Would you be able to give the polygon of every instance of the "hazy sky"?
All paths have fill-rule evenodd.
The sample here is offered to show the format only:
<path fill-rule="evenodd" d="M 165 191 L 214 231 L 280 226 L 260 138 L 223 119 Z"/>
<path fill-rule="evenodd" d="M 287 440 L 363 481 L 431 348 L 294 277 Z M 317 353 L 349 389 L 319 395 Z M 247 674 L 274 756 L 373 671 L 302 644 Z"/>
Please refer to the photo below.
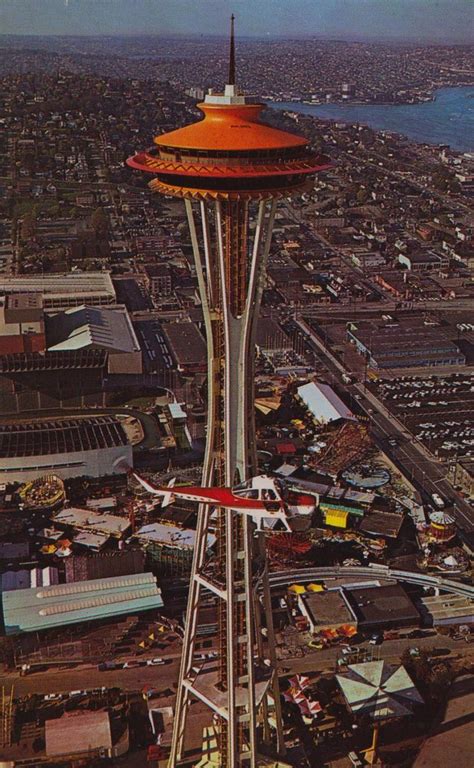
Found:
<path fill-rule="evenodd" d="M 339 37 L 349 39 L 399 39 L 414 40 L 425 39 L 452 42 L 468 42 L 474 39 L 474 0 L 0 0 L 0 33 L 13 34 L 131 34 L 135 33 L 164 34 L 222 34 L 226 32 L 231 11 L 236 13 L 238 34 L 242 36 L 300 36 L 313 34 L 325 37 Z"/>

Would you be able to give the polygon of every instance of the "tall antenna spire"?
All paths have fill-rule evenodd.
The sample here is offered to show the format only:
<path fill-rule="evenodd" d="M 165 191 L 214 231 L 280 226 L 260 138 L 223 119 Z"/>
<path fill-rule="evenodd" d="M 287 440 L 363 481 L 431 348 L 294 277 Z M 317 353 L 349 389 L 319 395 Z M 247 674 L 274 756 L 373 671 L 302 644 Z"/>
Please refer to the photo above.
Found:
<path fill-rule="evenodd" d="M 231 25 L 230 48 L 229 64 L 228 85 L 235 85 L 235 51 L 234 28 L 234 23 L 235 17 L 233 13 L 231 16 Z"/>

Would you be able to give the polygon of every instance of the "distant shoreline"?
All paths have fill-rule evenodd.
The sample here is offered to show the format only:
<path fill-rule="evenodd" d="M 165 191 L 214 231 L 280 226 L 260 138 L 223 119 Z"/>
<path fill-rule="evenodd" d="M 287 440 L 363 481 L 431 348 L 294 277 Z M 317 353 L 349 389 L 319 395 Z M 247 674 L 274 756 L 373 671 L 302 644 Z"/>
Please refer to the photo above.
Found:
<path fill-rule="evenodd" d="M 432 91 L 426 93 L 426 97 L 415 98 L 411 100 L 381 101 L 370 101 L 354 99 L 344 101 L 340 100 L 333 100 L 327 101 L 323 99 L 315 101 L 304 99 L 294 99 L 290 102 L 280 99 L 267 99 L 270 105 L 276 105 L 284 103 L 292 103 L 318 107 L 331 105 L 343 107 L 378 107 L 411 106 L 433 102 L 437 100 L 439 92 L 448 89 L 453 89 L 474 88 L 474 80 L 471 84 L 447 85 L 441 85 L 434 87 Z M 467 96 L 474 99 L 474 93 Z"/>
<path fill-rule="evenodd" d="M 375 130 L 386 131 L 399 134 L 419 143 L 438 145 L 448 145 L 452 150 L 462 152 L 474 152 L 474 146 L 474 85 L 443 87 L 434 91 L 432 100 L 418 103 L 394 104 L 324 102 L 317 104 L 308 104 L 301 101 L 283 102 L 268 101 L 268 106 L 275 109 L 298 112 L 302 114 L 311 115 L 319 119 L 350 123 L 365 124 Z"/>

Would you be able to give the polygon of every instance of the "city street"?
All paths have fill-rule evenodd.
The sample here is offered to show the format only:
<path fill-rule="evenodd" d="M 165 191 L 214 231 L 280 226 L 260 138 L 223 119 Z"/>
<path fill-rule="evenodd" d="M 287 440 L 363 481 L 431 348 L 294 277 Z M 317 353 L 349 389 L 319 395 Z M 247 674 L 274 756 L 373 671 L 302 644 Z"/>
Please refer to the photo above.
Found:
<path fill-rule="evenodd" d="M 474 511 L 466 501 L 456 493 L 451 484 L 446 478 L 446 471 L 442 464 L 428 452 L 426 448 L 392 415 L 372 392 L 361 383 L 355 383 L 347 386 L 347 390 L 370 420 L 373 436 L 379 446 L 390 458 L 400 470 L 424 496 L 425 501 L 430 501 L 429 496 L 434 493 L 440 494 L 445 499 L 456 499 L 451 510 L 460 528 L 467 533 L 474 531 Z M 320 356 L 324 358 L 326 365 L 339 377 L 347 371 L 335 356 L 330 352 L 312 329 L 302 321 L 298 321 L 298 325 Z M 399 446 L 390 446 L 387 441 L 391 438 L 397 438 Z"/>
<path fill-rule="evenodd" d="M 163 699 L 173 699 L 179 672 L 180 655 L 176 654 L 167 658 L 167 664 L 162 666 L 150 666 L 102 672 L 98 672 L 96 665 L 83 665 L 71 669 L 63 668 L 53 668 L 43 672 L 34 672 L 21 678 L 18 673 L 0 674 L 0 686 L 9 687 L 14 684 L 15 698 L 29 694 L 66 693 L 73 690 L 89 690 L 105 686 L 109 688 L 116 687 L 129 692 L 139 692 L 146 686 L 152 686 L 163 692 Z M 385 659 L 397 663 L 404 650 L 415 647 L 422 649 L 445 648 L 450 650 L 448 657 L 452 660 L 459 657 L 470 658 L 474 657 L 474 645 L 454 640 L 448 636 L 434 634 L 429 636 L 414 639 L 402 638 L 384 641 L 381 645 L 373 646 L 366 643 L 359 644 L 361 660 L 367 652 L 369 659 Z M 327 649 L 311 651 L 305 647 L 308 652 L 300 655 L 298 637 L 294 652 L 289 658 L 279 658 L 278 666 L 281 677 L 293 673 L 335 671 L 336 661 L 341 655 L 341 646 L 335 646 Z"/>
<path fill-rule="evenodd" d="M 168 691 L 170 696 L 175 689 L 179 671 L 179 655 L 166 661 L 166 665 L 138 667 L 130 669 L 112 670 L 99 672 L 96 665 L 83 665 L 71 668 L 63 667 L 49 669 L 43 672 L 32 672 L 26 676 L 20 677 L 18 673 L 0 674 L 0 686 L 14 686 L 16 698 L 32 693 L 44 694 L 51 693 L 66 693 L 73 690 L 90 690 L 105 686 L 109 688 L 118 687 L 125 691 L 141 691 L 145 685 L 156 687 L 159 691 Z"/>

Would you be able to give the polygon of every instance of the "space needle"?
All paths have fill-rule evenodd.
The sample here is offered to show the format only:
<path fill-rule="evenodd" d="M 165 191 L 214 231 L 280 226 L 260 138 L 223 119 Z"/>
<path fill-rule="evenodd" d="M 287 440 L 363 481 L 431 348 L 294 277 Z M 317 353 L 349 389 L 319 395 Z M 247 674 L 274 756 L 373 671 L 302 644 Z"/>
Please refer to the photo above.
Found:
<path fill-rule="evenodd" d="M 233 487 L 249 482 L 257 473 L 254 397 L 255 332 L 262 297 L 277 202 L 312 188 L 315 174 L 329 167 L 326 159 L 315 154 L 306 139 L 270 126 L 260 120 L 265 104 L 241 92 L 235 81 L 234 19 L 232 15 L 228 79 L 222 94 L 210 90 L 199 107 L 204 116 L 200 121 L 154 138 L 155 147 L 129 158 L 128 166 L 154 175 L 148 187 L 155 193 L 184 199 L 207 338 L 207 378 L 208 396 L 207 439 L 202 478 L 202 486 Z M 184 756 L 191 701 L 197 698 L 209 708 L 216 747 L 211 764 L 225 768 L 256 768 L 264 755 L 282 756 L 284 752 L 275 648 L 264 539 L 251 517 L 231 508 L 200 504 L 191 577 L 169 768 L 179 765 Z M 204 590 L 212 595 L 217 606 L 218 646 L 217 658 L 205 661 L 195 658 L 196 637 Z M 210 531 L 216 536 L 216 543 L 210 555 L 207 542 Z"/>

